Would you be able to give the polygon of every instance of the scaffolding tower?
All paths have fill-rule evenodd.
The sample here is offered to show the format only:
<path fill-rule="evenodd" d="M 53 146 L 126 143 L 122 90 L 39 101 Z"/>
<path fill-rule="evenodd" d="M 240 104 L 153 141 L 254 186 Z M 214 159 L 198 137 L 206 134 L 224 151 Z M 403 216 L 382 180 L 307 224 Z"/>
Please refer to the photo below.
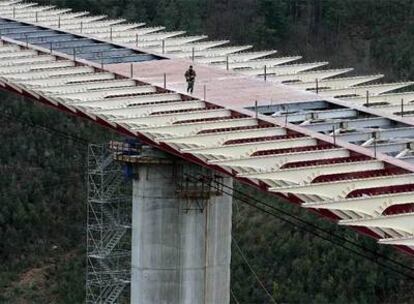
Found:
<path fill-rule="evenodd" d="M 121 165 L 114 160 L 114 154 L 109 145 L 92 145 L 88 146 L 88 189 L 87 212 L 87 264 L 86 287 L 86 304 L 93 304 L 98 303 L 103 304 L 126 303 L 128 287 L 130 281 L 130 230 L 131 198 L 128 192 L 131 188 L 123 177 Z"/>

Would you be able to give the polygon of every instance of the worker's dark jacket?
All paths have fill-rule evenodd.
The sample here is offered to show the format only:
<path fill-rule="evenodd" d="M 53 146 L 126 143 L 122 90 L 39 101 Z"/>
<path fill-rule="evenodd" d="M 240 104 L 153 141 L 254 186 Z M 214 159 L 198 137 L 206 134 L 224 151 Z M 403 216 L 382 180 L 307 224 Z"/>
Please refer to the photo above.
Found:
<path fill-rule="evenodd" d="M 189 82 L 193 82 L 195 81 L 196 73 L 194 70 L 190 70 L 190 69 L 185 72 L 185 77 L 188 83 Z"/>

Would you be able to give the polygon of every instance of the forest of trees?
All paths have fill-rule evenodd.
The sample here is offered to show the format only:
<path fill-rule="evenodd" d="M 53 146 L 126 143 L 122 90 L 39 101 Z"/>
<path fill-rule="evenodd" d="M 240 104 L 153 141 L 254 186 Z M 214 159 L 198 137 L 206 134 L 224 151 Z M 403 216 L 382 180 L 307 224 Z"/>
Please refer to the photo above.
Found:
<path fill-rule="evenodd" d="M 0 93 L 0 303 L 82 303 L 84 299 L 85 266 L 86 160 L 87 143 L 103 143 L 116 135 L 77 118 L 68 116 L 7 93 Z M 135 21 L 143 21 L 150 25 L 164 25 L 169 29 L 183 29 L 192 34 L 205 33 L 216 39 L 231 39 L 234 44 L 252 44 L 258 49 L 278 49 L 281 55 L 303 55 L 306 60 L 329 60 L 334 67 L 353 66 L 359 72 L 369 73 L 384 72 L 390 80 L 414 79 L 414 1 L 409 0 L 150 0 L 47 0 L 38 2 L 51 3 Z M 414 303 L 414 282 L 385 268 L 246 205 L 236 199 L 234 209 L 232 269 L 232 303 L 271 303 L 269 296 L 260 285 L 247 264 L 246 259 L 276 303 Z M 268 197 L 254 194 L 262 199 L 344 237 L 410 266 L 413 260 L 390 248 L 377 246 L 375 241 L 320 219 L 310 213 Z"/>

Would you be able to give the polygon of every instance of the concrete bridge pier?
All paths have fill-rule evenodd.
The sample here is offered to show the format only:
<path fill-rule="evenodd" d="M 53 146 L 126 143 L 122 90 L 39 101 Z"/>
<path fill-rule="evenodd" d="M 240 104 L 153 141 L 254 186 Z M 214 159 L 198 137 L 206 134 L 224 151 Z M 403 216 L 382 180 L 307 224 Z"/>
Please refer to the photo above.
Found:
<path fill-rule="evenodd" d="M 224 304 L 230 302 L 231 221 L 232 217 L 232 196 L 224 193 L 220 190 L 190 178 L 200 174 L 220 183 L 232 186 L 232 178 L 219 176 L 211 171 L 181 161 L 152 150 L 151 157 L 144 157 L 134 164 L 132 238 L 131 293 L 131 303 L 136 304 L 181 304 L 215 303 Z"/>

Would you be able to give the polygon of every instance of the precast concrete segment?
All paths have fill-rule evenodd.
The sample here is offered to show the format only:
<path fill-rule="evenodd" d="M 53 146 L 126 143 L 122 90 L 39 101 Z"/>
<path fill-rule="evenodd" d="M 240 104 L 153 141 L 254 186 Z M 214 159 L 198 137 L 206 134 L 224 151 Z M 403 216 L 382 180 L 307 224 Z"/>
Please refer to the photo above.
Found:
<path fill-rule="evenodd" d="M 325 79 L 318 80 L 316 77 L 314 81 L 288 84 L 293 86 L 299 89 L 311 90 L 322 89 L 340 89 L 352 87 L 358 85 L 380 79 L 385 76 L 381 74 L 376 75 L 358 76 L 341 78 Z"/>
<path fill-rule="evenodd" d="M 384 163 L 374 160 L 370 161 L 338 163 L 318 166 L 311 166 L 283 169 L 278 169 L 256 174 L 240 174 L 239 176 L 243 178 L 258 179 L 268 181 L 279 180 L 286 181 L 293 184 L 310 184 L 316 177 L 324 175 L 356 172 L 359 172 L 384 169 Z"/>
<path fill-rule="evenodd" d="M 342 100 L 351 104 L 355 103 L 356 104 L 361 104 L 366 105 L 368 102 L 368 106 L 380 106 L 385 104 L 394 105 L 401 105 L 402 99 L 406 104 L 410 104 L 410 102 L 414 101 L 414 92 L 405 92 L 403 93 L 390 93 L 373 96 L 368 96 L 368 98 L 364 96 L 341 98 Z"/>
<path fill-rule="evenodd" d="M 317 62 L 313 63 L 293 64 L 280 65 L 267 68 L 266 72 L 270 75 L 279 75 L 294 74 L 305 71 L 321 67 L 326 65 L 330 63 L 327 62 Z M 256 68 L 252 69 L 240 70 L 239 72 L 246 75 L 263 75 L 266 73 L 265 72 L 264 68 Z"/>
<path fill-rule="evenodd" d="M 392 104 L 387 105 L 383 105 L 370 107 L 381 113 L 392 114 L 402 116 L 409 118 L 413 116 L 414 106 L 413 102 L 409 102 L 401 101 L 400 99 L 400 103 L 398 106 L 397 104 L 391 105 Z"/>
<path fill-rule="evenodd" d="M 93 110 L 93 113 L 106 116 L 115 119 L 120 116 L 127 117 L 147 117 L 154 114 L 154 113 L 169 112 L 187 110 L 200 110 L 204 109 L 206 105 L 203 101 L 196 100 L 192 101 L 168 101 L 153 103 L 145 103 L 141 105 L 134 105 L 127 108 L 123 107 L 101 110 Z"/>
<path fill-rule="evenodd" d="M 18 72 L 21 73 L 34 71 L 39 70 L 58 68 L 62 68 L 71 67 L 75 66 L 75 63 L 70 61 L 65 61 L 61 60 L 63 61 L 47 62 L 42 62 L 35 64 L 28 65 L 24 65 L 13 67 L 8 66 L 4 67 L 0 67 L 0 72 L 3 76 L 4 75 L 10 74 Z"/>
<path fill-rule="evenodd" d="M 251 139 L 263 137 L 277 136 L 281 136 L 286 135 L 286 130 L 282 128 L 274 127 L 267 128 L 262 128 L 242 130 L 231 131 L 223 132 L 215 132 L 211 134 L 201 134 L 193 136 L 177 137 L 172 138 L 163 140 L 163 142 L 170 145 L 174 145 L 178 148 L 182 148 L 183 146 L 187 148 L 194 148 L 222 146 L 228 141 L 232 140 L 247 139 Z"/>
<path fill-rule="evenodd" d="M 320 80 L 329 78 L 344 74 L 353 71 L 353 68 L 345 68 L 343 69 L 331 69 L 311 71 L 281 75 L 269 75 L 267 79 L 276 82 L 284 82 L 288 83 L 301 82 L 306 82 L 315 81 L 316 78 Z"/>
<path fill-rule="evenodd" d="M 358 219 L 346 220 L 340 220 L 339 223 L 340 225 L 355 226 L 372 227 L 389 228 L 409 234 L 412 237 L 414 233 L 414 213 L 410 212 L 408 213 L 404 213 L 391 215 L 387 215 L 375 216 L 371 218 Z"/>
<path fill-rule="evenodd" d="M 149 127 L 164 126 L 178 124 L 182 122 L 194 120 L 199 120 L 211 118 L 225 118 L 230 116 L 230 111 L 226 110 L 222 110 L 213 110 L 209 111 L 205 110 L 198 111 L 193 111 L 181 113 L 177 113 L 166 115 L 153 115 L 136 118 L 120 118 L 120 116 L 115 116 L 116 118 L 112 119 L 107 116 L 106 119 L 124 125 L 131 127 Z M 132 112 L 131 116 L 134 117 L 134 113 Z"/>
<path fill-rule="evenodd" d="M 367 197 L 362 197 L 352 198 L 341 200 L 331 200 L 320 202 L 305 203 L 301 205 L 306 208 L 322 209 L 335 210 L 347 210 L 351 211 L 358 212 L 371 216 L 382 214 L 385 209 L 392 206 L 401 205 L 411 203 L 414 201 L 414 192 L 403 192 L 399 193 L 393 193 L 382 195 L 378 195 Z"/>
<path fill-rule="evenodd" d="M 383 187 L 403 185 L 414 184 L 414 174 L 400 174 L 402 175 L 397 175 L 374 177 L 370 177 L 362 179 L 353 179 L 330 182 L 314 183 L 303 185 L 297 185 L 285 187 L 277 187 L 269 189 L 274 192 L 287 193 L 311 195 L 317 195 L 324 198 L 333 199 L 343 199 L 350 193 L 355 190 L 362 189 L 367 189 L 379 187 Z"/>
<path fill-rule="evenodd" d="M 390 83 L 382 84 L 367 86 L 361 86 L 349 88 L 341 89 L 334 89 L 320 90 L 319 93 L 321 96 L 330 97 L 352 96 L 365 96 L 367 93 L 371 96 L 376 96 L 381 94 L 399 89 L 410 86 L 414 84 L 414 82 L 404 82 L 400 83 Z"/>
<path fill-rule="evenodd" d="M 203 50 L 199 50 L 194 53 L 192 52 L 194 51 L 176 53 L 172 56 L 179 58 L 190 58 L 194 55 L 196 57 L 205 57 L 224 56 L 235 53 L 241 52 L 248 49 L 252 48 L 252 46 L 237 46 L 235 47 L 227 47 L 215 48 Z"/>
<path fill-rule="evenodd" d="M 87 82 L 111 80 L 115 79 L 115 75 L 111 73 L 107 72 L 101 72 L 99 73 L 93 72 L 89 73 L 84 73 L 72 75 L 65 76 L 57 75 L 55 77 L 51 77 L 46 79 L 34 80 L 30 80 L 18 81 L 18 83 L 30 89 L 34 89 L 38 87 L 41 88 L 53 88 L 60 87 L 64 88 L 68 85 L 79 83 Z"/>
<path fill-rule="evenodd" d="M 53 97 L 55 95 L 60 96 L 63 94 L 67 94 L 89 92 L 94 93 L 95 91 L 103 89 L 115 89 L 132 87 L 136 85 L 135 80 L 125 79 L 120 80 L 116 80 L 93 82 L 88 82 L 72 84 L 68 84 L 63 87 L 54 87 L 40 88 L 39 91 L 40 92 L 52 95 Z"/>
<path fill-rule="evenodd" d="M 117 109 L 126 109 L 130 107 L 140 106 L 138 105 L 146 106 L 153 105 L 155 108 L 157 103 L 158 104 L 165 102 L 176 102 L 181 101 L 181 94 L 171 93 L 158 94 L 154 93 L 155 94 L 139 95 L 131 97 L 120 97 L 116 98 L 95 100 L 87 101 L 83 101 L 72 103 L 80 106 L 88 108 L 93 108 L 99 111 L 103 111 Z M 196 100 L 204 105 L 205 103 L 201 101 Z M 192 104 L 189 102 L 189 106 Z"/>
<path fill-rule="evenodd" d="M 155 48 L 151 48 L 151 50 L 155 51 L 155 53 L 172 53 L 170 54 L 176 53 L 192 51 L 194 50 L 194 52 L 200 51 L 204 51 L 208 49 L 224 45 L 230 42 L 227 40 L 207 41 L 201 42 L 197 42 L 177 45 L 177 44 L 170 44 L 168 40 L 163 40 L 164 42 L 160 44 Z"/>
<path fill-rule="evenodd" d="M 372 139 L 379 141 L 384 140 L 394 140 L 403 139 L 414 140 L 414 127 L 404 127 L 400 128 L 394 128 L 379 130 L 361 130 L 357 132 L 341 134 L 337 135 L 337 138 L 350 142 L 357 142 L 366 141 Z"/>
<path fill-rule="evenodd" d="M 149 41 L 145 39 L 144 40 L 145 36 L 141 37 L 138 37 L 138 45 L 137 44 L 137 40 L 130 40 L 130 43 L 138 47 L 144 48 L 146 49 L 150 49 L 154 47 L 162 47 L 163 44 L 167 46 L 178 46 L 182 45 L 184 46 L 188 44 L 195 43 L 200 43 L 201 40 L 208 38 L 208 36 L 204 35 L 196 35 L 194 36 L 193 36 L 174 37 L 163 40 L 153 40 Z"/>
<path fill-rule="evenodd" d="M 122 88 L 116 88 L 95 90 L 90 92 L 78 92 L 52 95 L 51 98 L 58 98 L 74 100 L 89 101 L 97 99 L 103 99 L 107 98 L 124 96 L 152 93 L 156 93 L 156 88 L 152 86 L 146 85 L 141 86 L 133 86 Z"/>
<path fill-rule="evenodd" d="M 309 120 L 316 120 L 345 119 L 349 118 L 356 117 L 358 113 L 356 110 L 350 109 L 344 108 L 346 109 L 339 109 L 320 111 L 314 111 L 306 113 L 294 113 L 290 114 L 288 113 L 284 115 L 280 115 L 280 117 L 285 117 L 286 120 L 291 123 L 297 123 Z"/>
<path fill-rule="evenodd" d="M 7 78 L 11 80 L 19 81 L 24 80 L 46 79 L 50 77 L 61 75 L 69 75 L 85 73 L 90 73 L 94 71 L 93 67 L 85 66 L 76 66 L 78 67 L 73 67 L 54 69 L 43 71 L 35 71 L 23 73 L 7 74 Z"/>
<path fill-rule="evenodd" d="M 332 121 L 317 123 L 313 123 L 306 126 L 307 128 L 316 132 L 331 132 L 339 130 L 356 130 L 368 128 L 377 128 L 379 129 L 391 127 L 392 121 L 386 118 L 380 117 L 375 117 L 373 118 L 344 119 L 339 121 Z"/>
<path fill-rule="evenodd" d="M 217 147 L 196 149 L 183 149 L 182 152 L 185 153 L 189 153 L 193 155 L 199 155 L 209 160 L 217 158 L 231 159 L 245 157 L 246 157 L 251 155 L 258 151 L 262 151 L 274 149 L 279 149 L 299 147 L 308 146 L 314 146 L 318 143 L 313 138 L 307 137 L 302 138 L 294 139 L 283 139 L 279 140 L 248 143 L 241 144 L 227 145 L 221 147 Z"/>
<path fill-rule="evenodd" d="M 231 222 L 232 208 L 232 199 L 230 195 L 225 194 L 214 196 L 206 202 L 201 212 L 195 199 L 182 198 L 177 191 L 177 177 L 174 163 L 166 164 L 147 164 L 141 163 L 136 167 L 137 177 L 133 182 L 133 206 L 131 303 L 137 304 L 180 303 L 229 303 L 230 289 Z M 228 186 L 232 186 L 231 178 L 225 178 L 224 183 Z"/>
<path fill-rule="evenodd" d="M 286 164 L 301 161 L 309 161 L 325 159 L 332 159 L 348 157 L 350 156 L 350 151 L 343 149 L 327 149 L 325 150 L 321 150 L 291 153 L 284 153 L 273 155 L 262 156 L 246 157 L 229 160 L 212 160 L 208 163 L 224 167 L 227 167 L 240 172 L 264 172 L 270 170 L 275 170 Z"/>
<path fill-rule="evenodd" d="M 381 239 L 377 242 L 380 244 L 389 245 L 410 246 L 413 247 L 414 245 L 414 236 L 412 236 L 410 237 L 391 238 L 387 238 Z"/>
<path fill-rule="evenodd" d="M 154 127 L 144 128 L 131 128 L 137 132 L 148 135 L 149 137 L 158 139 L 175 137 L 180 136 L 192 136 L 200 133 L 206 131 L 220 129 L 243 127 L 253 127 L 258 125 L 258 121 L 253 118 L 242 118 L 238 119 L 231 119 L 215 121 L 191 123 L 174 125 Z"/>
<path fill-rule="evenodd" d="M 262 58 L 276 53 L 278 51 L 259 51 L 255 52 L 246 52 L 231 54 L 224 55 L 220 54 L 220 55 L 196 58 L 195 58 L 194 62 L 196 63 L 203 64 L 209 64 L 214 63 L 227 62 L 228 60 L 229 63 L 236 62 L 245 62 L 251 60 Z"/>
<path fill-rule="evenodd" d="M 229 62 L 214 63 L 213 66 L 225 69 L 228 67 L 230 69 L 236 69 L 237 71 L 245 69 L 249 69 L 258 68 L 264 69 L 265 65 L 267 67 L 271 67 L 299 60 L 303 57 L 299 56 L 290 56 L 288 57 L 280 57 L 264 59 L 260 59 L 243 62 Z"/>

